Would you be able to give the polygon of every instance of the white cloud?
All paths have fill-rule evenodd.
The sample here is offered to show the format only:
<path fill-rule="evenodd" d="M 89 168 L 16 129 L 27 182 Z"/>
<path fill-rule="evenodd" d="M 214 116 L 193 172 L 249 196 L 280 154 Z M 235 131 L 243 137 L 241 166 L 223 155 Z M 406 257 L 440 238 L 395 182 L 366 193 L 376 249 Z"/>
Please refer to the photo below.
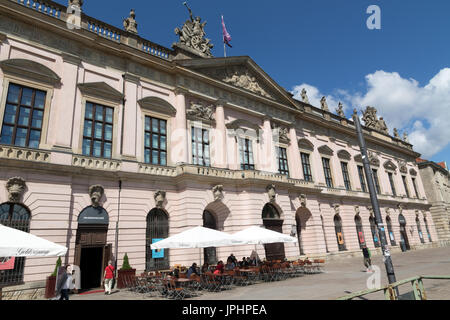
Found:
<path fill-rule="evenodd" d="M 362 109 L 368 106 L 374 106 L 378 111 L 378 115 L 384 118 L 392 134 L 394 128 L 409 132 L 409 139 L 417 152 L 421 153 L 424 158 L 430 158 L 450 144 L 450 68 L 444 68 L 424 86 L 420 86 L 416 80 L 403 78 L 396 72 L 377 71 L 366 76 L 367 91 L 363 93 L 350 94 L 344 90 L 336 90 L 335 94 L 326 97 L 331 101 L 343 101 L 347 103 L 346 109 Z M 321 106 L 317 101 L 317 96 L 323 96 L 317 88 L 306 84 L 294 87 L 293 93 L 296 98 L 301 98 L 300 93 L 303 87 L 307 89 L 312 105 Z M 334 111 L 333 104 L 329 104 L 330 110 Z"/>

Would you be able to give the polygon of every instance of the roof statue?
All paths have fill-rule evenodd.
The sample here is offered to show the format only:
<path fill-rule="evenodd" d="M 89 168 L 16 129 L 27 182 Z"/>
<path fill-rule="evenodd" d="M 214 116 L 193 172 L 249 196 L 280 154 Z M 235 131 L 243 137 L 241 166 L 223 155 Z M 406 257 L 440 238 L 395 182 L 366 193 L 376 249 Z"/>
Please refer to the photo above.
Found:
<path fill-rule="evenodd" d="M 376 129 L 384 133 L 389 135 L 389 131 L 387 126 L 383 118 L 384 117 L 380 117 L 380 119 L 378 120 Z"/>
<path fill-rule="evenodd" d="M 137 27 L 138 25 L 135 19 L 136 15 L 135 14 L 135 10 L 131 8 L 130 15 L 128 18 L 124 19 L 123 23 L 124 29 L 128 32 L 134 33 L 137 34 Z"/>
<path fill-rule="evenodd" d="M 345 114 L 343 110 L 343 104 L 340 102 L 339 101 L 338 109 L 336 109 L 337 114 L 342 118 L 345 118 Z"/>
<path fill-rule="evenodd" d="M 393 133 L 394 131 L 394 136 L 396 139 L 400 139 L 400 136 L 397 128 L 394 128 Z"/>
<path fill-rule="evenodd" d="M 191 10 L 188 6 L 186 2 L 182 3 L 187 7 L 190 15 L 190 19 L 186 21 L 181 29 L 177 28 L 175 30 L 175 34 L 179 36 L 179 42 L 177 43 L 185 46 L 197 52 L 210 57 L 212 57 L 211 50 L 214 46 L 210 43 L 210 39 L 205 38 L 206 33 L 205 33 L 204 29 L 207 22 L 202 22 L 200 17 L 196 17 L 194 18 Z"/>
<path fill-rule="evenodd" d="M 407 143 L 409 143 L 408 133 L 406 132 L 404 132 L 403 137 L 403 141 Z"/>
<path fill-rule="evenodd" d="M 366 127 L 375 129 L 378 121 L 377 110 L 373 107 L 368 106 L 364 112 L 363 113 L 363 120 L 365 123 L 365 125 Z"/>
<path fill-rule="evenodd" d="M 328 105 L 326 99 L 325 95 L 323 98 L 322 96 L 321 102 L 321 106 L 322 110 L 327 111 L 329 111 Z"/>
<path fill-rule="evenodd" d="M 81 8 L 83 4 L 83 0 L 69 0 L 69 1 L 68 5 L 71 6 L 75 6 Z"/>
<path fill-rule="evenodd" d="M 387 126 L 383 118 L 378 119 L 377 112 L 377 110 L 373 107 L 368 106 L 364 112 L 363 113 L 363 118 L 366 127 L 370 128 L 383 133 L 389 135 L 389 131 Z"/>
<path fill-rule="evenodd" d="M 303 102 L 309 104 L 310 104 L 307 94 L 307 92 L 305 88 L 304 87 L 301 93 L 302 101 Z"/>

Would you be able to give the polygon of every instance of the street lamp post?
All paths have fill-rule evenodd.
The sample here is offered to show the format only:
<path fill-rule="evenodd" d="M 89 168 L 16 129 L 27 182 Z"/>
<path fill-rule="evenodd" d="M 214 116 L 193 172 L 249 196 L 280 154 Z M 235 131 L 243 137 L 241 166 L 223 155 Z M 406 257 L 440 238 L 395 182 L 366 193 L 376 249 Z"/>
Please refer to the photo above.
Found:
<path fill-rule="evenodd" d="M 380 239 L 381 243 L 382 251 L 384 257 L 384 261 L 387 273 L 388 280 L 390 284 L 395 283 L 396 279 L 391 257 L 390 251 L 388 247 L 385 233 L 385 229 L 382 218 L 376 191 L 374 183 L 373 176 L 370 166 L 367 149 L 361 125 L 357 112 L 354 112 L 353 118 L 355 125 L 357 133 L 363 161 L 367 182 L 369 189 L 372 206 L 375 216 Z M 398 290 L 399 289 L 395 288 L 398 297 Z"/>

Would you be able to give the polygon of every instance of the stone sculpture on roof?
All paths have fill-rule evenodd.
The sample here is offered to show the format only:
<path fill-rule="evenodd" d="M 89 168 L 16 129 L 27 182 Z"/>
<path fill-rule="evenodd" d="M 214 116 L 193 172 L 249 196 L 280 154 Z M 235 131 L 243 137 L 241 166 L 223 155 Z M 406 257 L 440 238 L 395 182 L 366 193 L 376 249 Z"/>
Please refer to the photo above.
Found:
<path fill-rule="evenodd" d="M 137 31 L 137 27 L 138 25 L 135 19 L 136 15 L 135 14 L 135 10 L 131 8 L 130 15 L 128 18 L 124 19 L 123 23 L 124 29 L 128 32 L 130 32 L 135 34 L 139 33 Z"/>
<path fill-rule="evenodd" d="M 303 102 L 309 104 L 310 104 L 307 94 L 307 92 L 305 88 L 304 87 L 301 93 L 302 101 Z"/>
<path fill-rule="evenodd" d="M 409 143 L 408 133 L 406 132 L 404 132 L 403 137 L 403 141 L 407 143 Z"/>
<path fill-rule="evenodd" d="M 326 99 L 325 95 L 321 100 L 321 106 L 322 110 L 327 111 L 329 111 L 328 105 Z"/>
<path fill-rule="evenodd" d="M 337 114 L 342 118 L 345 118 L 345 114 L 343 110 L 343 104 L 340 102 L 339 101 L 338 109 L 336 109 Z"/>
<path fill-rule="evenodd" d="M 181 29 L 177 28 L 175 30 L 175 34 L 179 36 L 179 44 L 183 45 L 200 53 L 209 57 L 212 57 L 211 50 L 214 46 L 210 43 L 210 39 L 205 38 L 206 34 L 204 30 L 207 23 L 206 21 L 202 22 L 201 18 L 199 17 L 194 18 L 191 9 L 188 7 L 186 2 L 184 4 L 188 9 L 190 15 L 190 19 L 186 21 Z"/>
<path fill-rule="evenodd" d="M 378 119 L 377 112 L 377 110 L 373 107 L 368 106 L 364 112 L 363 113 L 363 121 L 365 122 L 365 126 L 367 127 L 383 133 L 385 134 L 389 134 L 388 128 L 383 118 Z"/>
<path fill-rule="evenodd" d="M 400 139 L 400 136 L 397 128 L 394 128 L 394 136 L 396 139 Z"/>

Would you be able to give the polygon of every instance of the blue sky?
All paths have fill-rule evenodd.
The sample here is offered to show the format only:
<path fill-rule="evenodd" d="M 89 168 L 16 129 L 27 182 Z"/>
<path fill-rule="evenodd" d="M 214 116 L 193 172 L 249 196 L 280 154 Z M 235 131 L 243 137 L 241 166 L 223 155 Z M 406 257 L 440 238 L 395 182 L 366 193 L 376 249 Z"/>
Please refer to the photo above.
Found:
<path fill-rule="evenodd" d="M 450 45 L 448 38 L 450 27 L 450 0 L 421 1 L 417 0 L 288 0 L 269 1 L 263 0 L 229 0 L 225 1 L 187 0 L 195 16 L 207 21 L 206 32 L 214 45 L 213 54 L 217 57 L 223 57 L 223 50 L 220 15 L 224 15 L 227 28 L 232 37 L 233 48 L 226 49 L 228 56 L 248 55 L 282 86 L 292 92 L 298 86 L 307 87 L 310 95 L 327 96 L 332 112 L 336 107 L 338 101 L 343 101 L 349 116 L 353 107 L 362 108 L 370 104 L 377 108 L 388 124 L 391 133 L 394 126 L 409 133 L 410 141 L 416 145 L 415 149 L 434 161 L 446 161 L 450 166 L 450 131 L 446 122 L 450 121 L 450 72 L 448 60 Z M 122 20 L 127 17 L 131 8 L 135 8 L 140 36 L 167 47 L 178 40 L 173 29 L 181 26 L 188 17 L 188 13 L 181 0 L 151 1 L 134 0 L 122 1 L 116 0 L 102 1 L 84 0 L 83 11 L 88 15 L 122 28 Z M 369 30 L 365 24 L 370 15 L 365 12 L 370 5 L 378 5 L 381 10 L 381 30 Z M 63 5 L 68 3 L 64 0 L 59 0 Z M 314 102 L 316 97 L 309 97 Z"/>

